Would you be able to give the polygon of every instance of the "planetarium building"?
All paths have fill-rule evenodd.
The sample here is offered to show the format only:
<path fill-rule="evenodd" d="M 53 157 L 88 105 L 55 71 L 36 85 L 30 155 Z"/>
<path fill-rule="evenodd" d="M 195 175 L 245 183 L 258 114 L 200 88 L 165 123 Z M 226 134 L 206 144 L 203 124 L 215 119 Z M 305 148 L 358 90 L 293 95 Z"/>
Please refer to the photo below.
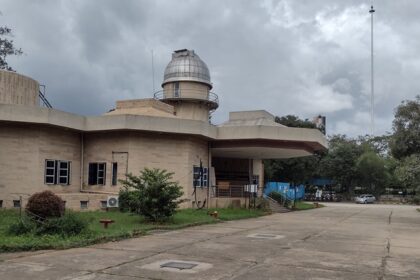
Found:
<path fill-rule="evenodd" d="M 38 82 L 28 77 L 12 72 L 0 71 L 0 206 L 8 208 L 24 206 L 27 199 L 31 194 L 45 190 L 51 190 L 62 197 L 68 208 L 93 210 L 113 206 L 121 185 L 119 180 L 124 179 L 127 173 L 138 174 L 144 167 L 165 169 L 174 173 L 174 179 L 184 188 L 183 207 L 225 207 L 232 204 L 244 205 L 249 195 L 249 185 L 257 186 L 260 194 L 264 184 L 263 159 L 300 157 L 310 155 L 316 151 L 326 149 L 326 139 L 318 129 L 292 128 L 274 122 L 274 116 L 264 110 L 231 112 L 227 121 L 217 126 L 210 123 L 210 114 L 217 110 L 219 103 L 218 96 L 212 92 L 212 84 L 208 67 L 193 50 L 176 50 L 165 70 L 161 90 L 149 99 L 142 99 L 117 101 L 114 109 L 100 116 L 82 116 L 39 105 L 41 101 L 47 102 L 40 91 Z"/>

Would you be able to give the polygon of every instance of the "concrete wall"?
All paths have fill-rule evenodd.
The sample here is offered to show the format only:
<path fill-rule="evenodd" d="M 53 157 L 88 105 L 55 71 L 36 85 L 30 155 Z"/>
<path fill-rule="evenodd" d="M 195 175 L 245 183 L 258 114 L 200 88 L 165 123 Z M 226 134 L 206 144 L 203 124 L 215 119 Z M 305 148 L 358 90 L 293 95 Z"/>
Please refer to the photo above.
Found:
<path fill-rule="evenodd" d="M 45 190 L 50 190 L 56 193 L 73 193 L 79 191 L 80 183 L 80 133 L 74 131 L 44 126 L 9 123 L 0 123 L 0 200 L 3 200 L 3 207 L 11 207 L 13 204 L 12 200 L 18 199 L 21 194 L 24 200 L 31 194 Z M 71 161 L 71 172 L 70 185 L 47 185 L 44 183 L 45 161 L 47 159 Z"/>
<path fill-rule="evenodd" d="M 177 117 L 184 119 L 188 119 L 199 120 L 209 122 L 209 108 L 206 102 L 200 102 L 200 100 L 207 101 L 209 92 L 209 86 L 195 82 L 179 82 L 179 97 L 174 97 L 174 83 L 169 83 L 164 86 L 164 98 L 176 98 L 180 101 L 169 102 L 175 107 L 175 113 Z"/>
<path fill-rule="evenodd" d="M 191 203 L 193 188 L 193 165 L 199 165 L 200 157 L 205 167 L 208 160 L 207 151 L 207 141 L 188 136 L 161 134 L 155 134 L 125 131 L 126 132 L 113 133 L 107 132 L 91 133 L 84 135 L 84 168 L 83 189 L 86 191 L 93 191 L 111 193 L 117 193 L 122 185 L 118 182 L 117 186 L 111 186 L 112 171 L 111 168 L 111 162 L 118 162 L 118 179 L 125 179 L 126 172 L 138 175 L 145 167 L 165 169 L 170 172 L 174 173 L 173 180 L 178 181 L 184 189 L 184 194 L 183 199 L 188 200 L 181 207 L 191 207 Z M 94 185 L 88 185 L 88 171 L 90 162 L 106 162 L 106 182 L 104 186 Z M 202 191 L 199 196 L 202 200 Z"/>
<path fill-rule="evenodd" d="M 28 77 L 12 72 L 0 70 L 0 103 L 7 104 L 15 104 L 35 106 L 39 106 L 39 86 L 38 82 Z"/>
<path fill-rule="evenodd" d="M 125 179 L 126 172 L 138 175 L 145 167 L 165 169 L 174 173 L 173 180 L 178 181 L 183 188 L 185 202 L 182 207 L 192 207 L 195 196 L 193 196 L 193 165 L 199 166 L 201 158 L 204 167 L 208 167 L 208 144 L 207 140 L 189 136 L 135 132 L 131 131 L 90 133 L 83 135 L 83 193 L 80 192 L 81 134 L 77 132 L 58 128 L 43 126 L 33 126 L 21 124 L 0 123 L 0 200 L 3 200 L 3 207 L 13 207 L 13 200 L 19 200 L 21 194 L 25 203 L 30 194 L 45 190 L 50 190 L 62 196 L 68 208 L 80 209 L 80 200 L 89 201 L 89 210 L 100 208 L 101 200 L 106 200 L 108 195 L 117 194 L 121 187 L 119 181 L 116 186 L 112 186 L 112 162 L 118 162 L 118 179 Z M 70 185 L 48 185 L 44 183 L 45 159 L 64 160 L 71 161 L 71 176 Z M 106 162 L 106 178 L 105 185 L 88 185 L 89 162 Z M 207 188 L 197 188 L 197 201 L 203 202 L 207 196 Z"/>

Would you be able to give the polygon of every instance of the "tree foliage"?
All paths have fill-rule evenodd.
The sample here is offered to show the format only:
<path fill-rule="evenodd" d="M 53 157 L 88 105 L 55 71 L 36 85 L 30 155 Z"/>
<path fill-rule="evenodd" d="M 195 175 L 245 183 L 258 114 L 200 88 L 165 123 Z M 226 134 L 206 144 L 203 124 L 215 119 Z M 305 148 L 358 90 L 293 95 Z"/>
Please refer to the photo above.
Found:
<path fill-rule="evenodd" d="M 401 105 L 396 108 L 395 118 L 393 122 L 393 129 L 394 133 L 391 139 L 391 148 L 392 154 L 395 158 L 400 159 L 407 157 L 413 154 L 420 154 L 420 95 L 418 95 L 415 100 L 407 100 L 403 101 Z"/>
<path fill-rule="evenodd" d="M 387 169 L 386 160 L 380 157 L 376 152 L 372 151 L 366 151 L 358 158 L 356 163 L 357 177 L 357 183 L 369 192 L 376 195 L 380 195 L 383 191 L 388 185 L 390 181 L 390 175 Z"/>
<path fill-rule="evenodd" d="M 285 116 L 279 117 L 275 117 L 275 120 L 276 122 L 289 127 L 311 128 L 316 128 L 316 125 L 310 121 L 306 119 L 307 120 L 303 120 L 298 117 L 294 115 L 287 115 Z"/>
<path fill-rule="evenodd" d="M 408 188 L 415 189 L 417 194 L 420 195 L 420 154 L 414 154 L 410 156 L 403 159 L 398 166 L 395 171 L 397 177 L 402 184 Z"/>
<path fill-rule="evenodd" d="M 174 215 L 177 208 L 180 202 L 179 198 L 183 195 L 182 189 L 177 182 L 173 182 L 171 181 L 173 173 L 169 173 L 165 170 L 145 168 L 143 171 L 141 171 L 139 176 L 135 176 L 131 174 L 127 174 L 127 179 L 121 181 L 124 187 L 120 192 L 120 200 L 122 203 L 121 207 L 132 211 L 142 215 L 151 221 L 158 222 L 162 221 Z"/>
<path fill-rule="evenodd" d="M 264 161 L 266 179 L 273 181 L 278 181 L 291 182 L 295 184 L 300 184 L 305 183 L 314 176 L 316 175 L 317 169 L 317 165 L 320 159 L 321 155 L 317 154 L 318 155 L 287 159 L 273 159 Z M 315 124 L 307 120 L 303 120 L 296 116 L 292 115 L 288 115 L 280 117 L 276 116 L 275 120 L 276 122 L 289 127 L 312 128 L 316 128 Z"/>
<path fill-rule="evenodd" d="M 324 176 L 333 180 L 340 185 L 351 194 L 352 194 L 357 183 L 357 176 L 358 174 L 356 164 L 357 160 L 363 154 L 363 149 L 356 140 L 348 138 L 344 135 L 336 135 L 329 138 L 329 149 L 326 155 L 320 162 L 320 173 Z"/>
<path fill-rule="evenodd" d="M 5 26 L 0 26 L 0 69 L 11 71 L 15 71 L 14 70 L 7 62 L 7 57 L 11 55 L 19 55 L 23 54 L 21 48 L 15 48 L 13 40 L 8 39 L 12 36 L 12 31 L 9 27 Z"/>

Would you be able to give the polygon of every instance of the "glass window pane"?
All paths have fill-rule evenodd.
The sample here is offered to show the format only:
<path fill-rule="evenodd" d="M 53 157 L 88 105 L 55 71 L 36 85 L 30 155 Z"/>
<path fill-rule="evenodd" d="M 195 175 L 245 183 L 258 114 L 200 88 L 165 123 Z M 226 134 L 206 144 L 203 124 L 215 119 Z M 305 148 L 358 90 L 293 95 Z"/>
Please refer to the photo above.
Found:
<path fill-rule="evenodd" d="M 52 176 L 46 176 L 45 181 L 47 184 L 54 184 L 54 177 Z"/>

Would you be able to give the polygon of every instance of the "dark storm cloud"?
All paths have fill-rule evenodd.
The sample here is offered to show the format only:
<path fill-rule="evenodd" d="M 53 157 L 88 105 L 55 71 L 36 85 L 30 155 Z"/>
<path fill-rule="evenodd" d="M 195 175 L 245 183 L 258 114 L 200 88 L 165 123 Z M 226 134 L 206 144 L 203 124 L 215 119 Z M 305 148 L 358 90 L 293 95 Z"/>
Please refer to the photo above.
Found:
<path fill-rule="evenodd" d="M 174 49 L 193 48 L 210 67 L 215 92 L 219 94 L 221 105 L 213 118 L 216 123 L 227 119 L 227 112 L 236 110 L 265 109 L 276 115 L 294 114 L 306 119 L 318 114 L 327 115 L 329 133 L 364 134 L 369 133 L 370 79 L 370 32 L 369 1 L 335 1 L 331 0 L 271 1 L 98 1 L 29 1 L 3 0 L 1 22 L 13 28 L 16 44 L 24 49 L 26 55 L 9 61 L 20 72 L 33 77 L 47 86 L 47 96 L 57 109 L 88 115 L 102 114 L 112 107 L 117 99 L 152 97 L 151 51 L 154 52 L 156 90 L 160 87 L 164 69 Z M 420 3 L 413 1 L 387 1 L 374 3 L 377 11 L 375 15 L 376 119 L 377 134 L 390 130 L 394 108 L 404 99 L 410 99 L 419 93 L 420 58 L 417 53 L 420 46 L 420 38 L 416 35 L 420 29 Z"/>

